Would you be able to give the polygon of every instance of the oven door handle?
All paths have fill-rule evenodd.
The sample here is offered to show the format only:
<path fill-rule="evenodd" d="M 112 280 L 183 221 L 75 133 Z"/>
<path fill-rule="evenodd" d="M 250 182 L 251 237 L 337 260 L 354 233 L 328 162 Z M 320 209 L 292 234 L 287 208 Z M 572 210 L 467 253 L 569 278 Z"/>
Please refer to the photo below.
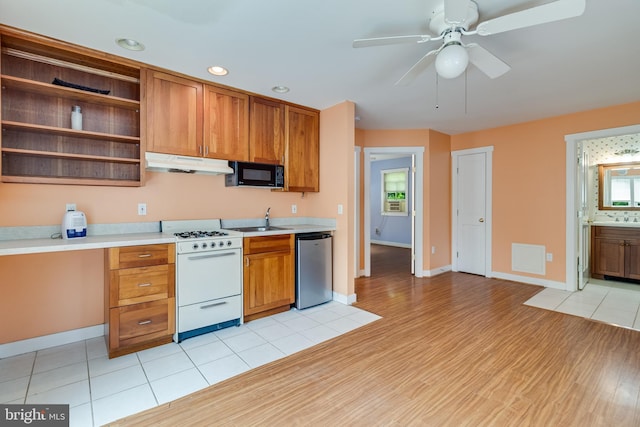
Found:
<path fill-rule="evenodd" d="M 217 253 L 201 255 L 191 256 L 188 257 L 189 260 L 195 260 L 212 258 L 216 258 L 236 255 L 236 252 L 226 252 L 224 253 Z"/>
<path fill-rule="evenodd" d="M 227 302 L 225 301 L 221 302 L 219 302 L 206 305 L 200 307 L 200 309 L 207 309 L 223 305 L 227 304 Z"/>

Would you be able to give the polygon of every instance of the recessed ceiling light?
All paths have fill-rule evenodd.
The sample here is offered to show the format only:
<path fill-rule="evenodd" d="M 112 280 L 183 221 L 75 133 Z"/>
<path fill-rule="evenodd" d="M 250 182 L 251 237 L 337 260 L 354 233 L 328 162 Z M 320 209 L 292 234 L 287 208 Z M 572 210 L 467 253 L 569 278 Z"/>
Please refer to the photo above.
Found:
<path fill-rule="evenodd" d="M 121 38 L 116 40 L 116 43 L 121 47 L 129 50 L 136 51 L 141 51 L 145 49 L 145 46 L 137 41 L 132 39 L 126 38 Z"/>
<path fill-rule="evenodd" d="M 289 92 L 290 89 L 288 87 L 279 85 L 277 86 L 272 87 L 272 91 L 278 93 L 285 93 Z"/>
<path fill-rule="evenodd" d="M 223 76 L 228 74 L 228 70 L 226 68 L 219 66 L 212 66 L 207 69 L 209 73 L 218 76 Z"/>

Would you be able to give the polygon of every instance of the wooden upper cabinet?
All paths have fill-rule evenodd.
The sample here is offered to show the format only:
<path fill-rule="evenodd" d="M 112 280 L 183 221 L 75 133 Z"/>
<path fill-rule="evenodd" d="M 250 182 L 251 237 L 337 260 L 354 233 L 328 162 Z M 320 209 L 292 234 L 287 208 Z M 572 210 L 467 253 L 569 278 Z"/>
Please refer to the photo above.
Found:
<path fill-rule="evenodd" d="M 249 96 L 243 93 L 224 89 L 208 85 L 204 85 L 204 156 L 219 159 L 245 161 L 249 160 Z"/>
<path fill-rule="evenodd" d="M 250 96 L 250 144 L 249 161 L 260 163 L 279 164 L 284 164 L 285 132 L 285 105 L 276 101 Z"/>
<path fill-rule="evenodd" d="M 319 112 L 290 106 L 286 106 L 287 147 L 285 157 L 285 183 L 287 191 L 304 192 L 319 192 Z"/>
<path fill-rule="evenodd" d="M 169 74 L 146 69 L 146 92 L 147 114 L 146 122 L 147 138 L 147 151 L 179 155 L 198 156 L 203 156 L 202 136 L 203 128 L 203 85 L 198 82 Z"/>

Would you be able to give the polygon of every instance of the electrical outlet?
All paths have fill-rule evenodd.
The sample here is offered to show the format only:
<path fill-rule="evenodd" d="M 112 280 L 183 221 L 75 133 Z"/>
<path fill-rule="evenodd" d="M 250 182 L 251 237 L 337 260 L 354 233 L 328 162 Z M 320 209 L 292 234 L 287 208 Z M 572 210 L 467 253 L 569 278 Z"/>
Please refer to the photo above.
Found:
<path fill-rule="evenodd" d="M 551 253 L 546 253 L 546 261 L 548 262 L 552 262 L 553 260 L 553 254 Z"/>
<path fill-rule="evenodd" d="M 147 207 L 146 203 L 139 203 L 138 206 L 138 215 L 142 216 L 147 214 Z"/>
<path fill-rule="evenodd" d="M 342 204 L 338 204 L 337 209 L 337 213 L 340 215 L 344 214 L 343 213 L 343 206 Z"/>
<path fill-rule="evenodd" d="M 291 207 L 291 212 L 294 214 L 298 213 L 297 212 L 297 206 L 296 204 L 292 204 Z"/>
<path fill-rule="evenodd" d="M 436 247 L 434 246 L 432 246 L 431 251 L 432 254 L 435 254 L 436 252 Z"/>
<path fill-rule="evenodd" d="M 76 204 L 74 203 L 67 203 L 66 206 L 66 211 L 75 211 L 76 209 Z"/>

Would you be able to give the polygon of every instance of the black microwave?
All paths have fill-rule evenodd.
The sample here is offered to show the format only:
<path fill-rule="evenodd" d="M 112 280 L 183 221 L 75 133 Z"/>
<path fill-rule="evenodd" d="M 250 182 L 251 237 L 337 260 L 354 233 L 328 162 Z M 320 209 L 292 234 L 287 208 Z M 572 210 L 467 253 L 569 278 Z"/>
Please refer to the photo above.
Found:
<path fill-rule="evenodd" d="M 280 165 L 233 161 L 229 161 L 229 166 L 233 169 L 233 173 L 225 175 L 225 185 L 229 187 L 234 186 L 259 187 L 276 188 L 284 188 L 284 166 Z"/>

